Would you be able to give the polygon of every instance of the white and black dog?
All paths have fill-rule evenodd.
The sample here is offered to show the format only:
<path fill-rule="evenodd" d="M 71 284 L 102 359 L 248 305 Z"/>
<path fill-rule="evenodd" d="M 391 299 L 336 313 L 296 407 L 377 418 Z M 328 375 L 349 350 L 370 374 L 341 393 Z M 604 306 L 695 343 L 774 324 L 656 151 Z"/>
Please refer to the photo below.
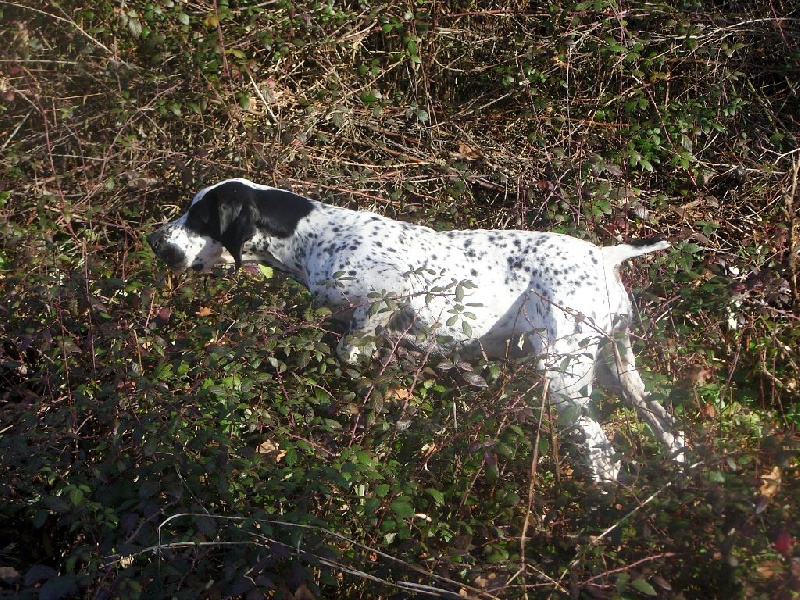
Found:
<path fill-rule="evenodd" d="M 628 333 L 632 310 L 629 298 L 616 269 L 626 259 L 667 248 L 667 241 L 646 240 L 604 248 L 563 234 L 506 230 L 439 231 L 386 218 L 371 212 L 350 210 L 321 203 L 281 189 L 258 185 L 244 179 L 228 179 L 197 192 L 187 213 L 146 237 L 156 255 L 174 269 L 206 270 L 220 263 L 264 262 L 306 285 L 318 303 L 329 307 L 350 325 L 338 352 L 348 362 L 373 351 L 378 337 L 402 337 L 413 345 L 429 349 L 432 343 L 456 351 L 498 358 L 533 354 L 549 382 L 550 395 L 559 410 L 575 409 L 576 424 L 583 430 L 593 476 L 596 481 L 616 480 L 620 465 L 604 432 L 588 410 L 593 378 L 618 393 L 642 417 L 670 453 L 682 462 L 684 439 L 672 416 L 648 396 L 636 367 Z"/>

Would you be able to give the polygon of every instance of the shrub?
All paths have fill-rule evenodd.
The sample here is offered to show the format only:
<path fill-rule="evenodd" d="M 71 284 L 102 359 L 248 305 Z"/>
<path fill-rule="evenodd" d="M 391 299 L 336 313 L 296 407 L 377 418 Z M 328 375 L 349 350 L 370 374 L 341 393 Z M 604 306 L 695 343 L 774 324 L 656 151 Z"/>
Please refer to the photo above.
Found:
<path fill-rule="evenodd" d="M 0 295 L 0 495 L 0 586 L 10 593 L 48 597 L 387 597 L 439 589 L 471 597 L 638 596 L 685 597 L 788 597 L 797 592 L 797 391 L 797 90 L 798 54 L 792 4 L 738 6 L 664 2 L 625 6 L 603 0 L 520 8 L 517 3 L 253 2 L 146 3 L 3 4 L 1 38 L 8 56 L 0 83 Z M 199 186 L 239 174 L 328 200 L 437 226 L 546 228 L 605 242 L 662 233 L 676 241 L 674 251 L 624 271 L 641 311 L 639 355 L 650 390 L 672 405 L 690 434 L 696 463 L 684 475 L 664 466 L 636 420 L 604 403 L 630 479 L 604 496 L 586 485 L 552 423 L 530 364 L 427 364 L 408 353 L 364 371 L 342 365 L 332 353 L 340 335 L 299 286 L 267 271 L 210 277 L 163 273 L 141 237 L 157 221 L 177 214 Z"/>

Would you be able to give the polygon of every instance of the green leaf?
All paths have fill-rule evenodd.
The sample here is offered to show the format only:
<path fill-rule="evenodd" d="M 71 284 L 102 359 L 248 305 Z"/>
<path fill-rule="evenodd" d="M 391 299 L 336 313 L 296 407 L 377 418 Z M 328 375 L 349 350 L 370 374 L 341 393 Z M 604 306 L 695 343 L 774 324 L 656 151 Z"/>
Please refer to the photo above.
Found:
<path fill-rule="evenodd" d="M 73 505 L 77 506 L 83 503 L 84 497 L 84 493 L 82 489 L 78 487 L 72 487 L 69 491 L 69 498 Z"/>
<path fill-rule="evenodd" d="M 237 102 L 242 109 L 247 110 L 250 108 L 251 100 L 252 100 L 250 95 L 245 93 L 238 93 L 234 96 L 236 96 Z"/>
<path fill-rule="evenodd" d="M 391 503 L 391 507 L 394 512 L 398 517 L 403 518 L 409 518 L 413 517 L 414 513 L 414 509 L 412 505 L 408 502 L 404 500 L 396 500 Z"/>
<path fill-rule="evenodd" d="M 498 545 L 490 545 L 488 549 L 487 548 L 486 559 L 487 561 L 493 563 L 498 563 L 507 561 L 509 559 L 509 555 L 508 551 L 504 545 L 496 544 Z"/>
<path fill-rule="evenodd" d="M 286 464 L 290 467 L 294 466 L 297 462 L 298 458 L 298 454 L 296 448 L 293 446 L 291 446 L 286 449 L 286 453 L 284 457 Z"/>
<path fill-rule="evenodd" d="M 378 99 L 377 94 L 373 91 L 366 91 L 361 94 L 361 99 L 362 103 L 369 105 L 377 103 Z"/>
<path fill-rule="evenodd" d="M 381 503 L 380 499 L 374 497 L 366 500 L 364 504 L 363 510 L 364 514 L 372 516 L 379 507 Z"/>
<path fill-rule="evenodd" d="M 434 488 L 428 488 L 424 491 L 431 496 L 437 506 L 442 506 L 444 503 L 444 494 L 440 491 Z"/>
<path fill-rule="evenodd" d="M 51 513 L 47 510 L 38 510 L 34 516 L 32 523 L 35 528 L 38 529 L 45 525 Z"/>
<path fill-rule="evenodd" d="M 266 279 L 270 279 L 274 276 L 274 272 L 273 268 L 267 265 L 262 264 L 258 264 L 258 268 L 262 275 Z"/>
<path fill-rule="evenodd" d="M 572 426 L 577 422 L 581 415 L 581 409 L 574 404 L 570 404 L 570 405 L 563 407 L 559 410 L 556 423 L 559 428 L 563 428 L 565 429 Z"/>
<path fill-rule="evenodd" d="M 643 577 L 639 577 L 631 582 L 632 587 L 639 592 L 648 596 L 653 597 L 657 596 L 657 593 L 651 584 L 646 581 Z"/>
<path fill-rule="evenodd" d="M 616 579 L 615 584 L 616 591 L 621 593 L 625 591 L 628 587 L 630 580 L 630 575 L 624 572 L 617 575 Z"/>

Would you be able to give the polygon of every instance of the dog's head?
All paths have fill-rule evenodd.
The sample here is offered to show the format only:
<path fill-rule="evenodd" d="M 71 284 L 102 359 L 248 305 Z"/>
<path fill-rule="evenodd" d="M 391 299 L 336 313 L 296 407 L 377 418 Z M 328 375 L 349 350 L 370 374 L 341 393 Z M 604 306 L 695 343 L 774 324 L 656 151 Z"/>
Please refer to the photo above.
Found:
<path fill-rule="evenodd" d="M 246 244 L 258 236 L 258 251 L 268 252 L 270 238 L 287 238 L 293 235 L 298 223 L 313 210 L 313 202 L 285 190 L 258 185 L 244 179 L 229 179 L 204 189 L 196 194 L 188 211 L 180 217 L 147 236 L 147 240 L 156 255 L 174 269 L 192 268 L 198 271 L 205 271 L 218 264 L 234 263 L 238 269 L 244 260 L 264 260 L 255 249 L 246 248 Z"/>

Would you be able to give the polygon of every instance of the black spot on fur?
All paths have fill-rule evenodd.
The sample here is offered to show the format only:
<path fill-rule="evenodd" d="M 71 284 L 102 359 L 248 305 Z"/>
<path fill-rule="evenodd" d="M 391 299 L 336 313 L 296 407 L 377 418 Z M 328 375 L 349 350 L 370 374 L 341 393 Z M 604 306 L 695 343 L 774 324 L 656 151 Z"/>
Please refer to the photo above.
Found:
<path fill-rule="evenodd" d="M 517 257 L 510 256 L 506 258 L 510 269 L 515 270 L 519 270 L 522 266 L 521 258 Z"/>

